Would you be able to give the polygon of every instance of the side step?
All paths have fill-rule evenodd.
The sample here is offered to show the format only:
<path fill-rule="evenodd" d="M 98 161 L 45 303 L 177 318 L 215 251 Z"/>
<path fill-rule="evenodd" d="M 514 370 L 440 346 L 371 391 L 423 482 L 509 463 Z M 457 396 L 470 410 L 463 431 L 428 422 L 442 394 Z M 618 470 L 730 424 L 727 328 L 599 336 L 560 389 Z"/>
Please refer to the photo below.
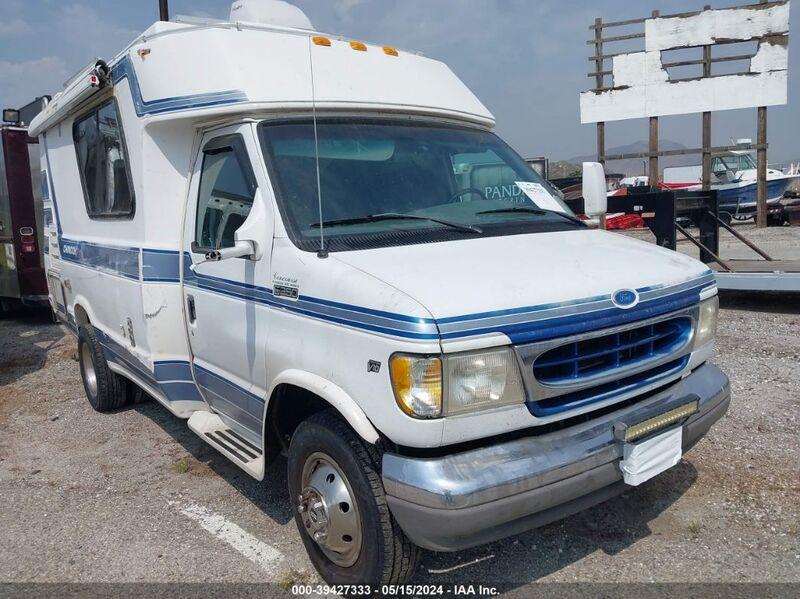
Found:
<path fill-rule="evenodd" d="M 262 480 L 264 476 L 265 462 L 262 450 L 231 429 L 224 423 L 218 415 L 207 411 L 195 411 L 188 421 L 188 426 L 195 433 L 255 479 Z"/>

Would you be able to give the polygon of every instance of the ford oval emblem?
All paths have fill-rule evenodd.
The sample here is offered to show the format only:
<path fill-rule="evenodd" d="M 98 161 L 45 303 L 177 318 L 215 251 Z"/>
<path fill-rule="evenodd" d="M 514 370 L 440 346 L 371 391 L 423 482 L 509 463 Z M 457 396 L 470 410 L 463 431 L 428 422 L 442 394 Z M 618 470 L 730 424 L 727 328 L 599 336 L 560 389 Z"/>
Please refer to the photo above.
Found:
<path fill-rule="evenodd" d="M 612 296 L 612 301 L 617 308 L 628 309 L 633 307 L 639 303 L 639 295 L 635 290 L 629 289 L 623 289 L 615 292 Z"/>

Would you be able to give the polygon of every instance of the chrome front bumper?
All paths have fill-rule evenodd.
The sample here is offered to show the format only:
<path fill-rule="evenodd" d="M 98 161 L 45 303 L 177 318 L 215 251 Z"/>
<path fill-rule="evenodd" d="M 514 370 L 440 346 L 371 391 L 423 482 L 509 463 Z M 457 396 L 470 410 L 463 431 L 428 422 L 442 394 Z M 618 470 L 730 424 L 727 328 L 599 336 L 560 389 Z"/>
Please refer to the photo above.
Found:
<path fill-rule="evenodd" d="M 412 541 L 425 548 L 438 551 L 454 551 L 486 543 L 555 521 L 606 500 L 627 489 L 618 466 L 624 444 L 615 437 L 614 426 L 620 424 L 633 425 L 698 399 L 698 411 L 683 422 L 683 451 L 692 447 L 727 410 L 730 402 L 729 378 L 713 364 L 707 363 L 664 390 L 640 402 L 565 429 L 437 458 L 414 458 L 388 453 L 383 456 L 383 480 L 389 506 L 396 520 Z"/>

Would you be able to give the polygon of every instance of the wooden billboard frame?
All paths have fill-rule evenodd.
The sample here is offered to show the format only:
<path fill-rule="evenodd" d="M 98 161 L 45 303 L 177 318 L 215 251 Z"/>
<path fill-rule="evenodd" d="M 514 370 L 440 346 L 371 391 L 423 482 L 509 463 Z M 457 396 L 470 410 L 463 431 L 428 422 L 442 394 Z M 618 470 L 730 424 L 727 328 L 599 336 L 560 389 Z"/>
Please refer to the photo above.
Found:
<path fill-rule="evenodd" d="M 636 158 L 649 158 L 648 176 L 657 181 L 660 173 L 659 160 L 660 156 L 702 154 L 702 189 L 707 192 L 711 185 L 711 164 L 713 155 L 733 150 L 749 149 L 757 151 L 757 205 L 756 222 L 759 227 L 766 227 L 767 218 L 767 106 L 758 106 L 757 111 L 757 144 L 713 147 L 711 139 L 711 111 L 702 112 L 702 147 L 677 150 L 659 150 L 659 116 L 649 116 L 649 148 L 647 152 L 607 155 L 605 149 L 605 122 L 597 122 L 597 160 L 604 165 L 608 161 Z M 604 53 L 606 44 L 645 38 L 645 32 L 603 37 L 603 31 L 612 28 L 645 23 L 650 18 L 676 18 L 697 16 L 713 8 L 707 4 L 702 11 L 698 11 L 663 15 L 656 9 L 649 17 L 610 22 L 604 22 L 599 16 L 589 28 L 594 31 L 594 39 L 585 42 L 594 46 L 594 54 L 588 58 L 595 66 L 594 71 L 587 74 L 595 83 L 594 92 L 608 91 L 615 88 L 605 86 L 605 78 L 613 75 L 613 71 L 605 69 L 605 61 L 630 52 Z M 691 66 L 702 66 L 702 78 L 711 78 L 712 63 L 742 61 L 752 59 L 756 54 L 716 57 L 712 57 L 710 44 L 702 47 L 704 56 L 700 59 L 676 61 L 662 64 L 663 68 Z M 729 7 L 725 9 L 760 8 L 785 4 L 785 0 L 776 1 L 760 0 L 757 4 Z M 715 45 L 742 43 L 748 41 L 762 42 L 765 37 L 748 40 L 717 41 Z M 685 81 L 697 78 L 687 78 L 670 81 Z"/>

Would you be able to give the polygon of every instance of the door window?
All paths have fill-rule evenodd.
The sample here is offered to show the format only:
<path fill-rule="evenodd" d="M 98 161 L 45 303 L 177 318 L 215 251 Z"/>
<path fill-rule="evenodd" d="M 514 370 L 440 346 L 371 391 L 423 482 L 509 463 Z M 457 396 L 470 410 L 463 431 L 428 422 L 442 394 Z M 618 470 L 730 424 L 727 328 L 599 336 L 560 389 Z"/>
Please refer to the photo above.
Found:
<path fill-rule="evenodd" d="M 254 178 L 247 162 L 243 144 L 238 137 L 212 141 L 204 150 L 198 200 L 195 241 L 203 248 L 217 249 L 235 246 L 234 234 L 244 223 L 252 208 L 255 191 Z"/>

